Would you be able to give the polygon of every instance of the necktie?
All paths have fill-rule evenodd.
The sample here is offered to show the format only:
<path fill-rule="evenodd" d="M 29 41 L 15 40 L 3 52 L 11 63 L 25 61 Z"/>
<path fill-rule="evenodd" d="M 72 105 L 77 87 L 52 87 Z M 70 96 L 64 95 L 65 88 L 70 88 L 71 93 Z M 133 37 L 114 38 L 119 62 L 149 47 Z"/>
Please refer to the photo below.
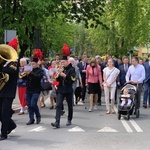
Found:
<path fill-rule="evenodd" d="M 128 66 L 129 65 L 125 64 L 124 67 L 125 72 L 127 72 L 128 68 Z"/>

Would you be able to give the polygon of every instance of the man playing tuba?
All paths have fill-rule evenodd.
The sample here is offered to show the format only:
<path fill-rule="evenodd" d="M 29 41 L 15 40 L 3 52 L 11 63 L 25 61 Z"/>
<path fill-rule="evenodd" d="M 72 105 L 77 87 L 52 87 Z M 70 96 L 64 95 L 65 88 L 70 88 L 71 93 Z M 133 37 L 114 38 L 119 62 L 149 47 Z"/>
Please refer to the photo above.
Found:
<path fill-rule="evenodd" d="M 16 126 L 15 122 L 11 119 L 12 111 L 12 107 L 13 99 L 15 98 L 16 92 L 17 83 L 18 75 L 18 66 L 16 61 L 17 57 L 17 52 L 10 46 L 3 44 L 1 44 L 0 47 L 0 58 L 1 62 L 0 66 L 1 68 L 1 72 L 4 76 L 3 77 L 5 78 L 7 75 L 7 82 L 2 80 L 4 79 L 3 78 L 0 79 L 1 83 L 4 82 L 3 86 L 0 91 L 0 120 L 2 124 L 1 125 L 1 132 L 0 141 L 3 140 L 7 139 L 7 135 L 14 129 L 16 128 Z"/>

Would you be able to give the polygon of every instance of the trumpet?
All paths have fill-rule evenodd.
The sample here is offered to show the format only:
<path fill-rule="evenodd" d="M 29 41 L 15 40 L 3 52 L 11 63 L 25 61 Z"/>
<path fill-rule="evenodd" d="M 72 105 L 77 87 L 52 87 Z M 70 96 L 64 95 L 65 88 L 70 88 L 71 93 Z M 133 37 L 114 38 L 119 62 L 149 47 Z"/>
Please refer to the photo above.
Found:
<path fill-rule="evenodd" d="M 26 73 L 24 71 L 23 73 L 19 73 L 19 78 L 21 79 L 26 76 Z"/>
<path fill-rule="evenodd" d="M 62 66 L 63 67 L 59 68 L 58 72 L 55 74 L 54 74 L 53 78 L 56 79 L 59 77 L 60 73 L 64 71 L 64 67 Z"/>

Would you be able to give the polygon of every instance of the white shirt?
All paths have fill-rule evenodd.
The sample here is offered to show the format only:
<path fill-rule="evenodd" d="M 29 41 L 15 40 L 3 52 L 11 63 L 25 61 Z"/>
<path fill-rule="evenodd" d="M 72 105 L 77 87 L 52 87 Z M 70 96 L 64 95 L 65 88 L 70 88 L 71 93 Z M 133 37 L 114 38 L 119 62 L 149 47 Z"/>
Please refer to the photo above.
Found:
<path fill-rule="evenodd" d="M 104 74 L 105 72 L 107 82 L 110 83 L 112 83 L 111 85 L 111 87 L 116 87 L 116 82 L 113 82 L 113 84 L 112 82 L 117 75 L 118 77 L 119 72 L 120 74 L 120 70 L 118 70 L 118 69 L 114 67 L 113 69 L 110 69 L 107 67 L 103 69 Z M 106 85 L 105 81 L 103 85 L 106 86 Z"/>
<path fill-rule="evenodd" d="M 143 83 L 143 81 L 145 78 L 145 69 L 143 65 L 138 64 L 137 66 L 133 66 L 133 65 L 129 67 L 129 68 L 126 75 L 126 83 L 127 81 L 128 83 L 129 79 L 131 80 L 129 81 L 135 82 L 138 81 L 139 83 Z"/>

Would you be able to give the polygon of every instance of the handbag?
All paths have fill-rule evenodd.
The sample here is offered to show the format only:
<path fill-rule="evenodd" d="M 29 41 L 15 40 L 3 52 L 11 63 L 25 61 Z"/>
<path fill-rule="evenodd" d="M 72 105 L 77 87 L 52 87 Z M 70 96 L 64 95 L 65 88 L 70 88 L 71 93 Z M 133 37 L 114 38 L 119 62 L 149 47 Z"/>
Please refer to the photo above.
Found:
<path fill-rule="evenodd" d="M 46 81 L 47 82 L 41 82 L 41 91 L 47 91 L 52 90 L 52 86 L 50 82 Z"/>

